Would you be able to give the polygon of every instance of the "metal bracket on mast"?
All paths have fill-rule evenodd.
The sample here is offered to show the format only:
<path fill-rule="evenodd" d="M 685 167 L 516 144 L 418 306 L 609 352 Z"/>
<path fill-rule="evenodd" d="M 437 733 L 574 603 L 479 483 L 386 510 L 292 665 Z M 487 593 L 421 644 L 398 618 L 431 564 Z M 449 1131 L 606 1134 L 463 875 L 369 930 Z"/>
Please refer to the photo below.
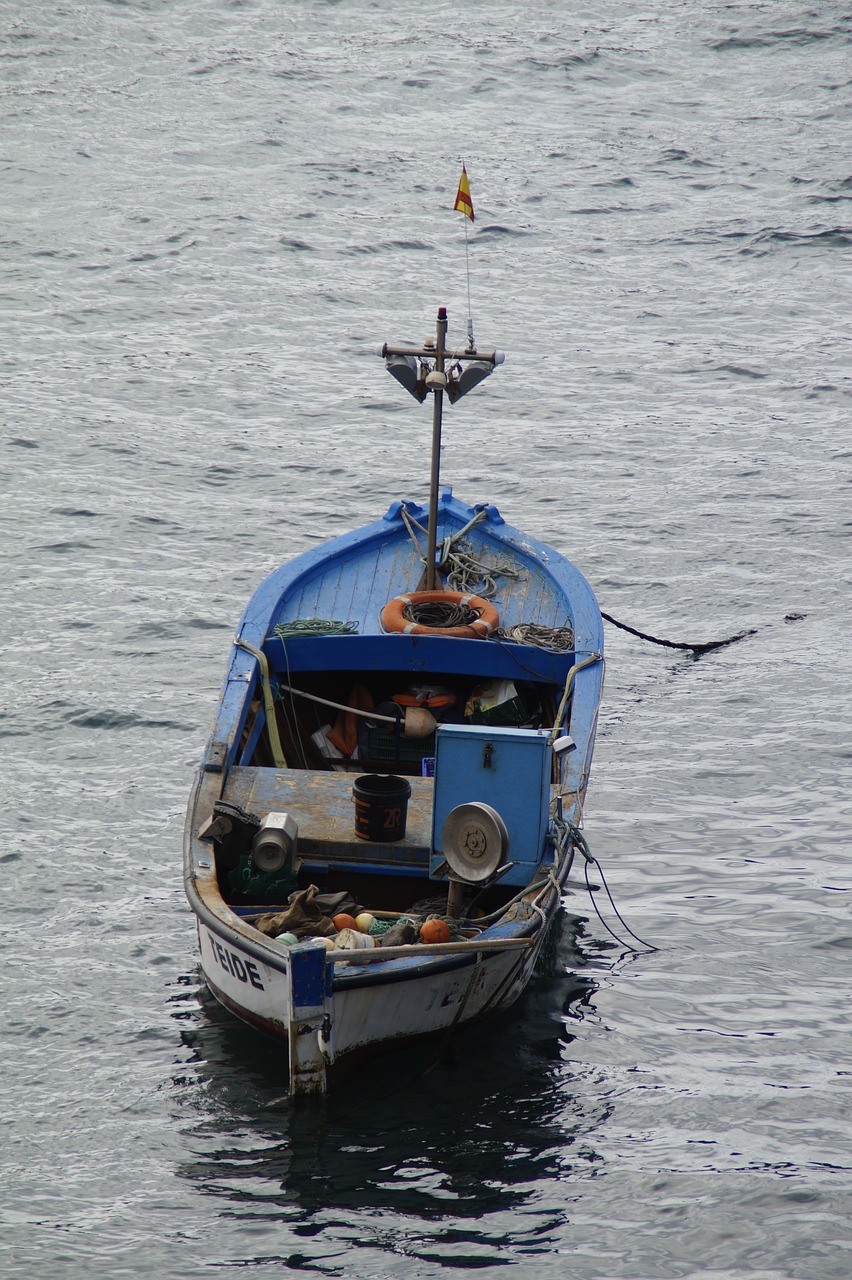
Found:
<path fill-rule="evenodd" d="M 445 390 L 452 404 L 489 375 L 506 358 L 501 351 L 477 352 L 470 333 L 466 350 L 446 352 L 446 337 L 448 322 L 446 307 L 438 308 L 435 340 L 428 339 L 422 347 L 383 345 L 379 353 L 385 360 L 388 371 L 421 403 L 430 392 L 433 396 L 433 419 L 430 488 L 426 566 L 426 590 L 436 590 L 437 513 L 439 490 L 443 399 Z"/>

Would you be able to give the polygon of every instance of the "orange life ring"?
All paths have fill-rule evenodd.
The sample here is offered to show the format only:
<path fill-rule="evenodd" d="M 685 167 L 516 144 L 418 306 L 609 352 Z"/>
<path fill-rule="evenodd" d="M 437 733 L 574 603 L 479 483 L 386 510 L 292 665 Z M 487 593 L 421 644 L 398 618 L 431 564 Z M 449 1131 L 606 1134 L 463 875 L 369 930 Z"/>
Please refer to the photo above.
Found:
<path fill-rule="evenodd" d="M 483 598 L 475 595 L 446 591 L 420 591 L 396 596 L 385 605 L 381 613 L 381 623 L 385 631 L 417 635 L 427 634 L 466 638 L 487 638 L 499 625 L 499 616 L 495 607 Z M 443 602 L 469 607 L 478 612 L 479 617 L 471 623 L 457 626 L 441 628 L 411 622 L 404 615 L 405 607 L 412 604 L 445 603 Z"/>

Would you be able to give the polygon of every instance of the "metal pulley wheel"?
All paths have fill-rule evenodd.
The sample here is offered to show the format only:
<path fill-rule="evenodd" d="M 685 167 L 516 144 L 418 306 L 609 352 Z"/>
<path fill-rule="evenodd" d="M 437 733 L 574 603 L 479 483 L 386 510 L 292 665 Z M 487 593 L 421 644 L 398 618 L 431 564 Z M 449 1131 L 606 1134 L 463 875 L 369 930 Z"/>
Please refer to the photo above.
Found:
<path fill-rule="evenodd" d="M 479 802 L 470 802 L 454 807 L 447 816 L 442 829 L 443 854 L 452 872 L 462 880 L 475 883 L 489 879 L 506 859 L 509 847 L 509 838 L 506 826 L 499 813 L 489 805 Z"/>

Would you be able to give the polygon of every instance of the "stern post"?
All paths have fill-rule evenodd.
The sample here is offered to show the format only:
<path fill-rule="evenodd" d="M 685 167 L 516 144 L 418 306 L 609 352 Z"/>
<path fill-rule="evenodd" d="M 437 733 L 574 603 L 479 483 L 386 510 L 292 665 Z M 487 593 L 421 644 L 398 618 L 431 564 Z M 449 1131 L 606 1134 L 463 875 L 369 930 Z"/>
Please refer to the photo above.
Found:
<path fill-rule="evenodd" d="M 327 950 L 322 942 L 313 939 L 290 947 L 289 983 L 290 987 L 289 1050 L 290 1084 L 290 1096 L 324 1094 L 327 1090 L 326 1070 L 327 1060 L 324 1046 L 330 1027 L 331 966 L 326 963 Z"/>

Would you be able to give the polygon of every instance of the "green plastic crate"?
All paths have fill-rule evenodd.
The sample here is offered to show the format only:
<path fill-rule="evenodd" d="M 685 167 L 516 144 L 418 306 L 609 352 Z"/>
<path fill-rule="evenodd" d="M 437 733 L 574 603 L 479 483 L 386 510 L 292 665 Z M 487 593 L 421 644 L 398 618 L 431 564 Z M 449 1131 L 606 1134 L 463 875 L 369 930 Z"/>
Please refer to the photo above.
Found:
<path fill-rule="evenodd" d="M 398 737 L 392 732 L 377 728 L 368 730 L 368 740 L 367 755 L 369 760 L 385 762 L 419 763 L 424 757 L 435 756 L 435 735 L 419 739 L 407 738 L 403 735 Z"/>

